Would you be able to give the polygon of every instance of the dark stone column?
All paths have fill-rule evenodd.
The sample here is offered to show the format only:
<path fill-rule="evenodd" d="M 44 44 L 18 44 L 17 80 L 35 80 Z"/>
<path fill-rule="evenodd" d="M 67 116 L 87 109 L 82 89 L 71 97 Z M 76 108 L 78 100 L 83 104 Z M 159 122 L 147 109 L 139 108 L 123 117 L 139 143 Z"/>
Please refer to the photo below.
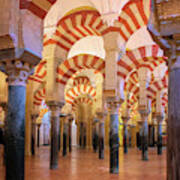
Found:
<path fill-rule="evenodd" d="M 157 138 L 158 136 L 157 147 L 157 153 L 158 155 L 162 155 L 162 146 L 163 148 L 162 139 L 162 124 L 164 117 L 162 114 L 157 114 L 156 116 L 158 127 L 158 131 Z"/>
<path fill-rule="evenodd" d="M 40 128 L 41 124 L 37 124 L 37 146 L 39 149 L 40 145 Z"/>
<path fill-rule="evenodd" d="M 72 152 L 72 123 L 73 119 L 71 117 L 69 120 L 69 152 Z"/>
<path fill-rule="evenodd" d="M 51 113 L 51 143 L 50 160 L 50 169 L 57 169 L 58 167 L 58 151 L 59 153 L 58 146 L 58 142 L 59 138 L 58 140 L 59 132 L 59 119 L 60 109 L 63 105 L 62 103 L 53 101 L 48 101 L 50 102 L 47 102 L 48 107 L 49 106 Z"/>
<path fill-rule="evenodd" d="M 80 127 L 79 140 L 79 146 L 82 147 L 83 141 L 83 124 L 84 123 L 80 122 Z"/>
<path fill-rule="evenodd" d="M 99 124 L 99 159 L 104 159 L 104 122 L 102 122 L 102 119 Z"/>
<path fill-rule="evenodd" d="M 179 141 L 180 137 L 180 109 L 179 111 L 180 103 L 180 83 L 179 79 L 180 75 L 180 56 L 177 56 L 176 63 L 174 58 L 173 60 L 175 62 L 169 71 L 169 89 L 168 93 L 169 97 L 168 102 L 168 136 L 167 155 L 167 174 L 168 180 L 176 180 L 180 179 L 180 145 Z"/>
<path fill-rule="evenodd" d="M 96 119 L 94 119 L 93 126 L 93 133 L 92 131 L 93 135 L 93 149 L 95 153 L 97 152 L 98 148 L 98 126 L 97 128 L 98 124 L 98 120 Z"/>
<path fill-rule="evenodd" d="M 121 102 L 115 97 L 110 97 L 108 98 L 107 99 L 107 103 L 110 109 L 110 144 L 110 173 L 118 174 L 119 172 L 119 109 Z"/>
<path fill-rule="evenodd" d="M 148 141 L 149 143 L 148 138 L 148 117 L 149 113 L 145 110 L 139 110 L 141 117 L 142 123 L 142 125 L 141 134 L 142 132 L 141 137 L 141 145 L 142 155 L 142 159 L 143 161 L 147 161 L 148 159 Z"/>
<path fill-rule="evenodd" d="M 83 142 L 82 146 L 85 150 L 86 146 L 86 123 L 83 123 L 83 134 L 82 136 Z"/>
<path fill-rule="evenodd" d="M 102 112 L 98 112 L 96 113 L 99 120 L 99 159 L 104 159 L 104 134 L 105 136 L 104 122 L 106 115 L 106 114 Z"/>
<path fill-rule="evenodd" d="M 35 141 L 36 127 L 36 120 L 37 116 L 38 115 L 35 114 L 31 115 L 32 122 L 31 125 L 31 151 L 32 155 L 35 155 Z"/>
<path fill-rule="evenodd" d="M 8 112 L 6 120 L 5 135 L 5 142 L 6 162 L 6 179 L 9 180 L 23 180 L 24 178 L 24 149 L 25 151 L 24 143 L 25 123 L 25 111 L 26 91 L 26 87 L 24 86 L 13 86 L 9 85 L 8 90 Z"/>
<path fill-rule="evenodd" d="M 59 118 L 59 130 L 58 143 L 58 149 L 60 152 L 61 148 L 61 123 L 62 125 L 61 119 L 61 115 Z"/>
<path fill-rule="evenodd" d="M 9 180 L 24 180 L 24 153 L 25 147 L 24 143 L 25 139 L 25 113 L 26 91 L 26 82 L 29 75 L 30 69 L 29 64 L 19 61 L 15 61 L 17 60 L 6 63 L 5 62 L 6 66 L 5 70 L 8 75 L 7 81 L 8 83 L 8 111 L 5 124 L 5 143 L 6 165 L 6 179 Z"/>
<path fill-rule="evenodd" d="M 68 136 L 68 122 L 69 118 L 67 115 L 64 119 L 63 128 L 63 156 L 66 156 L 67 154 L 67 142 L 68 138 L 67 140 Z"/>
<path fill-rule="evenodd" d="M 123 138 L 124 153 L 127 154 L 128 152 L 128 142 L 127 144 L 128 136 L 128 124 L 127 124 L 129 119 L 131 118 L 128 117 L 122 117 L 124 125 L 124 132 L 123 130 L 124 136 L 123 135 L 124 140 Z"/>

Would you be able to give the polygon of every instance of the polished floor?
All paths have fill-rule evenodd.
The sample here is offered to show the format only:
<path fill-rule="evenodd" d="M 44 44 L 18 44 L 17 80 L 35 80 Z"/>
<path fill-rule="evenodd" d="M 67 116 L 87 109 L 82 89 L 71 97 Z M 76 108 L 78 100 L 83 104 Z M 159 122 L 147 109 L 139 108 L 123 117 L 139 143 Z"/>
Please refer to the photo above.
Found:
<path fill-rule="evenodd" d="M 69 154 L 65 157 L 59 156 L 59 168 L 56 170 L 49 170 L 49 151 L 48 147 L 41 147 L 38 151 L 36 157 L 26 157 L 26 180 L 166 180 L 166 154 L 165 149 L 162 156 L 158 156 L 155 149 L 149 149 L 149 161 L 145 162 L 141 161 L 141 156 L 140 152 L 136 149 L 130 149 L 128 155 L 123 155 L 122 149 L 120 149 L 120 160 L 119 164 L 120 170 L 119 175 L 115 175 L 109 174 L 109 160 L 108 151 L 106 151 L 105 156 L 105 160 L 98 160 L 98 154 L 94 153 L 90 150 L 85 150 L 74 148 L 71 154 Z M 2 165 L 2 156 L 0 156 L 0 180 L 4 180 L 4 169 Z"/>

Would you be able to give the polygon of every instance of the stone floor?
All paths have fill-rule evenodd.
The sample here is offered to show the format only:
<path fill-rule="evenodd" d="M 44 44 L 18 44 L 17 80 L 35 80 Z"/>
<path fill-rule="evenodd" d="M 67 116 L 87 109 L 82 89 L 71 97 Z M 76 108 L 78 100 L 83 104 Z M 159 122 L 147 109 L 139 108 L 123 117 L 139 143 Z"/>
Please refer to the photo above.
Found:
<path fill-rule="evenodd" d="M 108 151 L 106 151 L 105 156 L 105 160 L 99 160 L 97 154 L 89 150 L 82 150 L 77 148 L 73 148 L 73 152 L 66 157 L 62 157 L 60 153 L 59 162 L 59 168 L 56 170 L 49 170 L 49 149 L 47 148 L 41 147 L 35 157 L 26 157 L 26 180 L 166 180 L 166 154 L 165 149 L 162 156 L 156 156 L 156 149 L 149 149 L 149 161 L 145 162 L 141 161 L 141 156 L 140 152 L 136 149 L 130 149 L 128 155 L 123 155 L 122 149 L 120 149 L 120 163 L 119 161 L 120 170 L 119 175 L 113 175 L 109 174 L 109 160 Z M 0 180 L 4 180 L 4 169 L 2 165 L 2 156 L 0 156 Z"/>

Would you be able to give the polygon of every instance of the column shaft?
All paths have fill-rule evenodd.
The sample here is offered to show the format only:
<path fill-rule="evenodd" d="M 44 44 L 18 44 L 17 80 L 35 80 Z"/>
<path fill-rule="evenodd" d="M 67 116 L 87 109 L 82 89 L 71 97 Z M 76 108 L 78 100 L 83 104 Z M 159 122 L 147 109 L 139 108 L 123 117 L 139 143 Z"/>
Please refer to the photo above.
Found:
<path fill-rule="evenodd" d="M 124 142 L 123 140 L 124 148 L 124 153 L 127 154 L 128 152 L 128 146 L 127 142 L 128 138 L 128 133 L 127 124 L 124 124 Z"/>
<path fill-rule="evenodd" d="M 141 141 L 142 155 L 142 160 L 147 161 L 148 159 L 148 122 L 146 121 L 144 121 L 142 125 L 142 130 Z"/>
<path fill-rule="evenodd" d="M 100 122 L 99 125 L 99 159 L 104 159 L 104 122 Z"/>
<path fill-rule="evenodd" d="M 11 84 L 8 88 L 8 111 L 5 126 L 5 144 L 6 164 L 6 179 L 9 180 L 24 180 L 24 151 L 25 149 L 24 145 L 25 119 L 25 111 L 26 91 L 26 87 L 24 86 L 11 86 Z"/>
<path fill-rule="evenodd" d="M 66 156 L 67 154 L 67 145 L 68 131 L 68 123 L 65 122 L 63 128 L 63 156 Z"/>
<path fill-rule="evenodd" d="M 160 155 L 162 154 L 162 123 L 158 123 L 158 136 L 157 149 L 157 154 Z"/>
<path fill-rule="evenodd" d="M 58 167 L 58 150 L 59 152 L 58 146 L 58 142 L 59 138 L 58 140 L 59 130 L 59 117 L 55 116 L 52 116 L 51 119 L 51 154 L 50 165 L 50 169 L 57 169 Z"/>
<path fill-rule="evenodd" d="M 36 129 L 36 125 L 34 121 L 35 121 L 35 117 L 32 117 L 32 120 L 31 129 L 32 127 L 31 132 L 31 151 L 32 155 L 35 155 L 35 139 Z"/>
<path fill-rule="evenodd" d="M 119 173 L 119 118 L 118 114 L 111 114 L 110 117 L 110 173 Z"/>

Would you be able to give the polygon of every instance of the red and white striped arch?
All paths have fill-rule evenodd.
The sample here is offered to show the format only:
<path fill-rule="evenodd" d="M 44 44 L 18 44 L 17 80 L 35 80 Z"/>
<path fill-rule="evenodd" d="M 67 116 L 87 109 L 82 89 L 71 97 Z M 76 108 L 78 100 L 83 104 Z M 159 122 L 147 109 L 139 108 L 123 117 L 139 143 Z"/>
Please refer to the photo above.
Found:
<path fill-rule="evenodd" d="M 103 32 L 104 34 L 110 31 L 118 31 L 124 40 L 127 42 L 133 33 L 134 33 L 142 27 L 147 25 L 150 15 L 150 4 L 151 0 L 131 0 L 124 6 L 120 15 L 118 21 L 115 25 L 115 27 L 112 27 Z"/>
<path fill-rule="evenodd" d="M 78 96 L 87 95 L 89 96 L 93 99 L 95 99 L 96 95 L 96 91 L 91 85 L 81 84 L 79 85 L 74 87 L 67 91 L 66 96 L 65 94 L 65 99 L 66 103 L 73 104 L 74 98 L 75 100 Z"/>
<path fill-rule="evenodd" d="M 37 106 L 41 106 L 42 105 L 42 101 L 45 100 L 45 92 L 46 92 L 44 87 L 41 88 L 34 93 L 34 99 L 33 104 Z"/>
<path fill-rule="evenodd" d="M 74 100 L 72 106 L 72 110 L 75 111 L 77 110 L 79 105 L 81 104 L 85 104 L 92 105 L 93 104 L 93 100 L 89 97 L 88 96 L 84 97 L 79 97 Z"/>
<path fill-rule="evenodd" d="M 44 18 L 53 4 L 57 1 L 55 0 L 20 0 L 20 9 L 26 9 L 30 11 L 37 16 L 42 19 L 44 19 Z"/>
<path fill-rule="evenodd" d="M 46 60 L 42 60 L 37 66 L 35 70 L 35 71 L 34 75 L 29 77 L 29 80 L 32 80 L 37 82 L 42 83 L 46 80 L 45 79 L 47 72 L 46 67 L 47 61 Z"/>
<path fill-rule="evenodd" d="M 74 44 L 79 40 L 85 37 L 90 36 L 101 36 L 102 33 L 107 27 L 102 21 L 99 13 L 95 10 L 82 10 L 66 16 L 61 19 L 60 20 L 57 24 L 57 28 L 54 34 L 54 36 L 49 39 L 47 36 L 44 36 L 44 46 L 46 46 L 54 44 L 65 50 L 66 52 L 70 52 L 69 51 Z"/>
<path fill-rule="evenodd" d="M 161 91 L 166 90 L 167 92 L 168 84 L 168 71 L 167 71 L 164 77 L 160 80 L 155 81 L 151 83 L 150 84 L 148 88 L 147 87 L 148 98 L 154 99 L 155 97 L 156 99 L 156 95 L 158 91 Z"/>
<path fill-rule="evenodd" d="M 90 79 L 86 76 L 79 76 L 75 78 L 74 77 L 73 85 L 76 86 L 80 85 L 81 84 L 88 85 L 92 84 L 90 83 Z"/>
<path fill-rule="evenodd" d="M 169 106 L 168 105 L 168 93 L 167 92 L 165 93 L 164 94 L 162 98 L 162 105 L 165 107 Z"/>
<path fill-rule="evenodd" d="M 141 67 L 146 67 L 150 69 L 152 71 L 159 65 L 166 62 L 164 61 L 167 59 L 164 55 L 163 52 L 158 45 L 151 45 L 149 46 L 145 46 L 134 50 L 128 51 L 126 53 L 118 62 L 118 76 L 120 76 L 125 79 L 131 71 L 136 70 Z"/>
<path fill-rule="evenodd" d="M 162 106 L 166 108 L 165 109 L 167 108 L 168 104 L 168 94 L 169 93 L 165 92 L 162 97 Z M 154 105 L 155 107 L 156 105 L 156 98 L 154 98 L 153 97 L 152 102 Z"/>
<path fill-rule="evenodd" d="M 85 69 L 93 69 L 98 71 L 99 72 L 105 77 L 105 61 L 99 57 L 87 54 L 80 54 L 82 55 L 75 56 L 71 58 L 66 60 L 58 67 L 57 72 L 58 77 L 57 78 L 57 82 L 63 85 L 66 85 L 67 81 L 71 78 L 73 74 L 80 70 Z"/>

